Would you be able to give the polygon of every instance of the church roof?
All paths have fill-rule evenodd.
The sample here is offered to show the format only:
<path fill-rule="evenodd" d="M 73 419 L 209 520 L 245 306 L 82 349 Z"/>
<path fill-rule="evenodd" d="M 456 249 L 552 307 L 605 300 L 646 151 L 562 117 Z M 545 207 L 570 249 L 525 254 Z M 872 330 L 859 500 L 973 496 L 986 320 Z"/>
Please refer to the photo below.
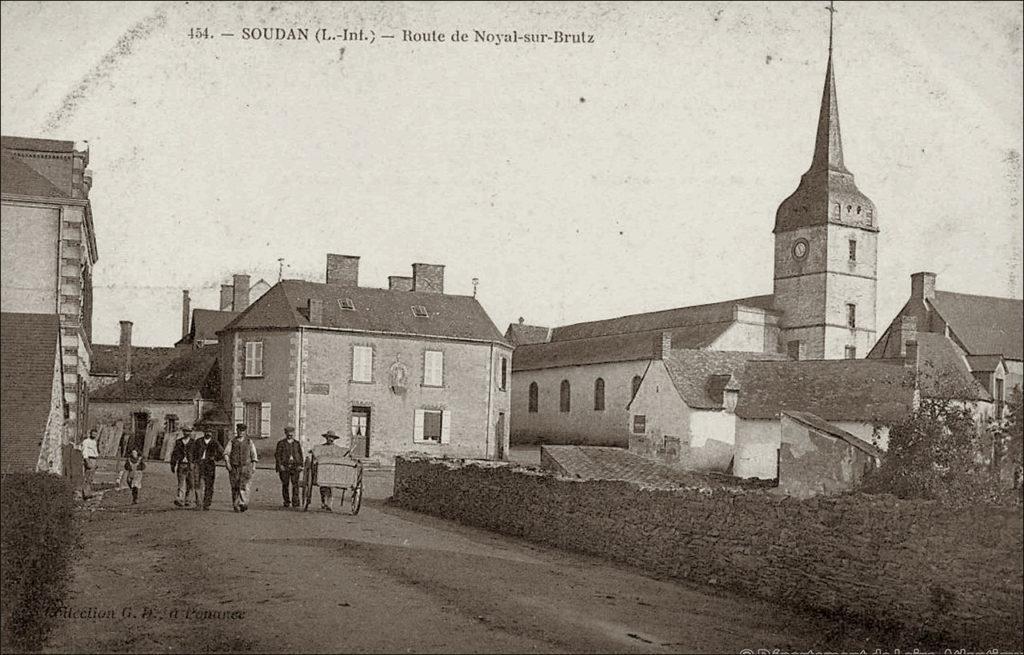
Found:
<path fill-rule="evenodd" d="M 1007 358 L 1019 360 L 1024 359 L 1024 300 L 936 291 L 931 303 L 971 355 L 1000 354 Z"/>
<path fill-rule="evenodd" d="M 505 335 L 505 339 L 515 347 L 526 344 L 541 343 L 548 341 L 550 333 L 550 328 L 539 326 L 528 325 L 521 323 L 512 323 L 507 329 Z"/>
<path fill-rule="evenodd" d="M 844 165 L 836 90 L 831 52 L 827 64 L 825 81 L 822 96 L 816 135 L 815 146 L 810 171 L 835 171 L 846 174 L 850 173 Z"/>

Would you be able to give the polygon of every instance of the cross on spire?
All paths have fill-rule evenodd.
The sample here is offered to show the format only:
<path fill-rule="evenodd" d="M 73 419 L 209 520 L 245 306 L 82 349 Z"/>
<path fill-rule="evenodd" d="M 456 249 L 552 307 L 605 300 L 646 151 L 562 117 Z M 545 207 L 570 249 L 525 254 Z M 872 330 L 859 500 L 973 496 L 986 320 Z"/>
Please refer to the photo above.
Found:
<path fill-rule="evenodd" d="M 836 11 L 834 7 L 834 0 L 830 0 L 829 6 L 825 8 L 829 13 L 829 45 L 828 47 L 830 57 L 833 49 L 833 31 L 834 15 Z"/>

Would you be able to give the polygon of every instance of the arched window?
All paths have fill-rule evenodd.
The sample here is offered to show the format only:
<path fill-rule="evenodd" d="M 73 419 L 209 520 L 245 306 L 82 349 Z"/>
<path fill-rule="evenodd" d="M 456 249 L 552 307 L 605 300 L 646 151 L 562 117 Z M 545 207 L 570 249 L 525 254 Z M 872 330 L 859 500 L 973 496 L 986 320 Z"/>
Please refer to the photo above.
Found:
<path fill-rule="evenodd" d="M 594 385 L 594 411 L 603 411 L 605 408 L 605 383 L 603 378 L 596 378 Z"/>
<path fill-rule="evenodd" d="M 562 380 L 560 387 L 560 411 L 566 413 L 570 412 L 571 403 L 570 394 L 571 393 L 569 380 Z"/>
<path fill-rule="evenodd" d="M 528 413 L 538 413 L 538 399 L 539 393 L 538 384 L 535 382 L 531 382 L 528 389 Z"/>
<path fill-rule="evenodd" d="M 642 378 L 640 375 L 635 375 L 632 380 L 632 389 L 631 398 L 636 396 L 641 384 Z"/>

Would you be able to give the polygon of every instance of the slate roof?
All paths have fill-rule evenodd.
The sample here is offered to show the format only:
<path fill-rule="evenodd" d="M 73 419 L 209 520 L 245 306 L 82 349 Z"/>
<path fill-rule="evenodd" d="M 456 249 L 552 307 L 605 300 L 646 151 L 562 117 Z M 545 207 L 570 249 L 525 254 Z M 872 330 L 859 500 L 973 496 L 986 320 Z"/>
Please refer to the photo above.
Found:
<path fill-rule="evenodd" d="M 0 464 L 3 472 L 35 470 L 51 406 L 54 372 L 59 343 L 59 320 L 56 314 L 28 314 L 3 312 L 0 316 L 0 394 L 2 398 L 0 405 L 0 426 L 2 433 L 0 440 Z"/>
<path fill-rule="evenodd" d="M 520 323 L 514 323 L 509 325 L 504 336 L 506 340 L 515 347 L 526 344 L 543 343 L 548 341 L 550 334 L 550 328 L 539 326 L 528 325 Z"/>
<path fill-rule="evenodd" d="M 919 337 L 919 360 L 917 370 L 901 359 L 810 360 L 778 362 L 749 362 L 741 374 L 739 400 L 735 414 L 746 419 L 773 419 L 784 411 L 810 412 L 827 421 L 894 421 L 904 416 L 912 405 L 916 384 L 924 398 L 945 398 L 978 401 L 991 401 L 991 397 L 973 376 L 953 344 L 941 334 L 921 333 Z"/>
<path fill-rule="evenodd" d="M 16 157 L 10 155 L 5 151 L 0 156 L 0 192 L 29 196 L 51 198 L 69 198 L 67 194 L 63 192 L 49 180 Z"/>
<path fill-rule="evenodd" d="M 1000 354 L 1006 358 L 1019 360 L 1024 359 L 1024 300 L 936 291 L 934 300 L 930 301 L 971 355 Z"/>
<path fill-rule="evenodd" d="M 846 421 L 889 422 L 901 419 L 913 404 L 914 390 L 914 372 L 912 368 L 880 360 L 804 360 L 779 362 L 748 362 L 741 375 L 740 391 L 736 414 L 743 419 L 777 419 L 782 411 L 799 411 L 812 413 L 828 421 Z"/>
<path fill-rule="evenodd" d="M 971 370 L 975 372 L 992 372 L 996 370 L 1003 361 L 1002 355 L 969 355 L 966 359 Z"/>
<path fill-rule="evenodd" d="M 189 344 L 199 341 L 218 341 L 217 332 L 223 330 L 240 312 L 200 309 L 193 309 L 192 314 L 189 334 L 178 341 L 176 345 Z"/>
<path fill-rule="evenodd" d="M 764 295 L 701 305 L 649 312 L 602 320 L 579 323 L 558 327 L 552 330 L 551 341 L 558 341 L 588 338 L 618 334 L 665 330 L 686 327 L 695 328 L 712 324 L 731 323 L 735 306 L 748 306 L 773 312 L 773 295 Z"/>
<path fill-rule="evenodd" d="M 72 141 L 14 136 L 0 136 L 0 148 L 7 149 L 15 149 L 28 150 L 40 152 L 60 152 L 69 153 L 74 152 L 74 142 Z"/>
<path fill-rule="evenodd" d="M 132 368 L 134 376 L 144 376 L 152 374 L 165 366 L 180 355 L 181 351 L 172 347 L 152 347 L 132 346 Z M 90 365 L 90 376 L 120 376 L 122 372 L 123 358 L 119 345 L 93 344 Z"/>
<path fill-rule="evenodd" d="M 664 362 L 668 374 L 681 398 L 689 407 L 697 409 L 721 409 L 723 405 L 723 392 L 732 377 L 741 373 L 748 361 L 755 360 L 787 360 L 786 356 L 762 353 L 679 349 L 673 349 Z"/>
<path fill-rule="evenodd" d="M 788 411 L 783 413 L 795 421 L 809 427 L 844 441 L 876 459 L 881 459 L 884 455 L 880 449 L 848 432 L 843 430 L 813 414 L 805 412 Z"/>
<path fill-rule="evenodd" d="M 218 353 L 216 348 L 197 349 L 170 349 L 177 355 L 163 366 L 145 373 L 137 372 L 125 383 L 118 381 L 93 391 L 90 396 L 91 402 L 154 401 L 190 401 L 198 397 L 209 400 L 219 400 L 220 396 Z"/>
<path fill-rule="evenodd" d="M 246 329 L 295 329 L 301 326 L 314 327 L 318 326 L 384 334 L 476 340 L 505 344 L 503 337 L 476 299 L 469 296 L 331 285 L 300 280 L 282 280 L 227 325 L 223 331 Z M 316 325 L 310 322 L 307 313 L 307 303 L 311 298 L 323 301 L 323 321 Z M 413 314 L 413 306 L 423 306 L 429 315 L 423 319 Z M 342 310 L 339 300 L 350 299 L 355 310 Z"/>

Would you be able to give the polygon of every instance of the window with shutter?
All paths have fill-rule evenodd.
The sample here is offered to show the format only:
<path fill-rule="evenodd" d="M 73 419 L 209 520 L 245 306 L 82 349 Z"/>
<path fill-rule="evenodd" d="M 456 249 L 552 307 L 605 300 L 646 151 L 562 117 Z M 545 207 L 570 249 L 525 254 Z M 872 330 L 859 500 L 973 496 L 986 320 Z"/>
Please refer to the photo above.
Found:
<path fill-rule="evenodd" d="M 244 423 L 245 421 L 244 403 L 240 401 L 233 404 L 233 423 L 236 425 L 240 423 Z M 230 433 L 234 434 L 234 424 Z"/>
<path fill-rule="evenodd" d="M 262 424 L 262 408 L 263 404 L 259 402 L 246 402 L 244 405 L 244 420 L 242 421 L 246 426 L 246 432 L 249 437 L 255 437 L 261 434 Z"/>
<path fill-rule="evenodd" d="M 352 373 L 352 380 L 356 382 L 372 382 L 373 351 L 372 347 L 366 346 L 353 346 Z"/>
<path fill-rule="evenodd" d="M 245 377 L 263 377 L 263 343 L 260 341 L 247 341 L 245 344 Z"/>
<path fill-rule="evenodd" d="M 424 356 L 424 379 L 423 384 L 426 386 L 443 386 L 443 352 L 439 351 L 433 351 L 427 350 Z"/>
<path fill-rule="evenodd" d="M 258 434 L 260 438 L 269 438 L 271 435 L 271 403 L 267 402 L 261 404 L 261 418 L 259 432 Z"/>
<path fill-rule="evenodd" d="M 416 410 L 415 436 L 414 441 L 421 443 L 448 443 L 450 438 L 450 412 L 441 410 Z"/>

